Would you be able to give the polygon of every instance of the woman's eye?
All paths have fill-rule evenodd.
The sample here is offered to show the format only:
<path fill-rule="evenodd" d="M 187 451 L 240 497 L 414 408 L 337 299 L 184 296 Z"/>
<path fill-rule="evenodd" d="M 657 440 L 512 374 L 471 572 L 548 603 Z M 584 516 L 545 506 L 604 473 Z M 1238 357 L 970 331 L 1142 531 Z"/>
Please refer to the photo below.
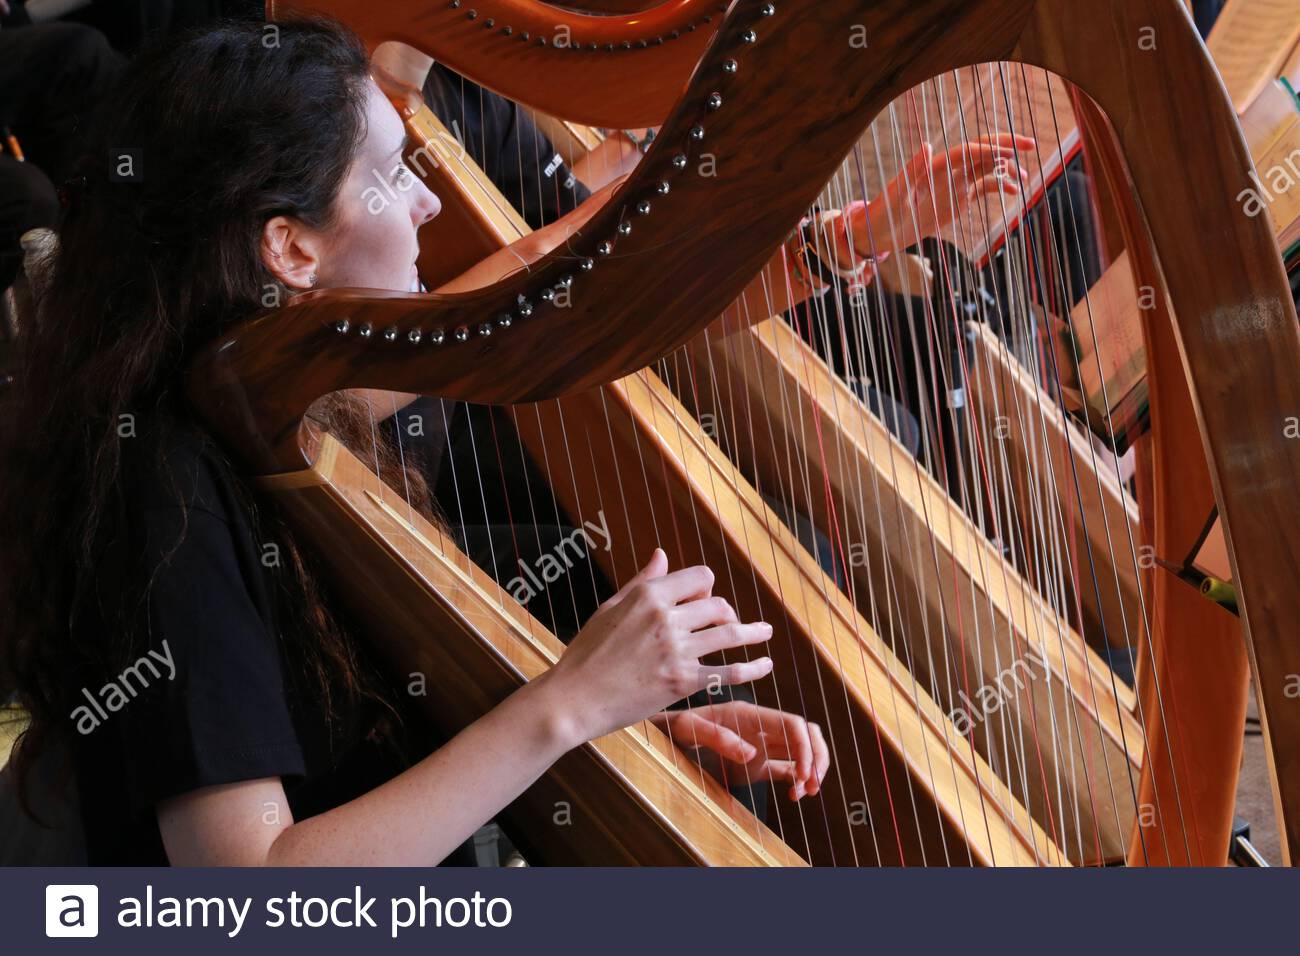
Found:
<path fill-rule="evenodd" d="M 397 184 L 402 184 L 408 181 L 412 174 L 408 167 L 404 163 L 396 165 L 393 175 L 393 181 Z"/>

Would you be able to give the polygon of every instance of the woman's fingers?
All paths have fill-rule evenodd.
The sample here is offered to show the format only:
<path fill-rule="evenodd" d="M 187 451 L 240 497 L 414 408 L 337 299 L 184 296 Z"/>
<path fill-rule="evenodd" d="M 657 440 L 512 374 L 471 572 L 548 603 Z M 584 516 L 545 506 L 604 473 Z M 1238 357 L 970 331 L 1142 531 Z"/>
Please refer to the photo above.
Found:
<path fill-rule="evenodd" d="M 756 778 L 764 778 L 774 782 L 781 781 L 787 782 L 791 785 L 787 797 L 793 802 L 816 793 L 800 774 L 795 761 L 785 760 L 767 760 L 755 774 Z"/>
<path fill-rule="evenodd" d="M 662 577 L 667 571 L 667 560 L 666 553 L 660 548 L 656 548 L 646 565 L 635 575 L 624 584 L 615 595 L 604 602 L 604 607 L 613 607 L 622 601 L 633 588 L 642 583 Z"/>
<path fill-rule="evenodd" d="M 819 725 L 809 722 L 809 728 L 813 746 L 815 770 L 815 776 L 811 783 L 810 794 L 819 792 L 821 783 L 830 769 L 830 751 Z"/>
<path fill-rule="evenodd" d="M 755 660 L 722 665 L 701 665 L 699 677 L 693 690 L 697 691 L 719 685 L 726 686 L 751 682 L 763 678 L 772 671 L 773 663 L 769 657 L 763 657 Z"/>
<path fill-rule="evenodd" d="M 1003 193 L 1012 196 L 1018 196 L 1021 192 L 1021 187 L 1015 179 L 994 174 L 982 178 L 976 182 L 974 189 L 976 195 L 984 194 L 993 195 Z"/>
<path fill-rule="evenodd" d="M 732 623 L 738 620 L 736 613 L 728 601 L 718 595 L 695 600 L 677 605 L 672 612 L 675 623 L 686 631 L 695 631 L 707 627 Z"/>
<path fill-rule="evenodd" d="M 685 601 L 708 597 L 711 593 L 715 578 L 713 573 L 707 566 L 697 565 L 662 575 L 651 583 L 665 603 L 672 606 Z"/>
<path fill-rule="evenodd" d="M 692 653 L 700 658 L 716 652 L 738 647 L 762 643 L 770 639 L 772 632 L 772 626 L 765 622 L 757 622 L 747 623 L 733 622 L 698 631 L 691 636 Z"/>
<path fill-rule="evenodd" d="M 1004 133 L 993 135 L 986 135 L 978 137 L 976 141 L 982 143 L 996 145 L 1017 150 L 1023 152 L 1037 149 L 1037 141 L 1032 137 L 1018 134 Z"/>
<path fill-rule="evenodd" d="M 1021 165 L 1014 150 L 992 147 L 979 147 L 969 150 L 959 147 L 940 158 L 935 171 L 937 175 L 943 175 L 945 168 L 953 178 L 960 176 L 975 178 L 989 170 L 1019 168 Z"/>
<path fill-rule="evenodd" d="M 673 739 L 680 746 L 693 746 L 706 747 L 723 757 L 736 763 L 747 764 L 758 756 L 758 749 L 732 730 L 691 710 L 675 712 L 670 722 Z"/>
<path fill-rule="evenodd" d="M 816 760 L 809 723 L 803 717 L 769 708 L 746 704 L 737 714 L 736 722 L 742 734 L 749 736 L 759 734 L 765 742 L 765 752 L 769 757 L 788 758 L 794 761 L 799 771 L 799 778 L 805 780 L 812 776 Z"/>

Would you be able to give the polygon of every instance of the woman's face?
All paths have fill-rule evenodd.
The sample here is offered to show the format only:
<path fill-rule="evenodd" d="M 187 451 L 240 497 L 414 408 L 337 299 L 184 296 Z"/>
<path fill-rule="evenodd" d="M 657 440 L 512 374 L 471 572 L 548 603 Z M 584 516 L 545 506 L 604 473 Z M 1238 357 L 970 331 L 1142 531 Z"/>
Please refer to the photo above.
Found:
<path fill-rule="evenodd" d="M 406 132 L 402 119 L 372 80 L 368 85 L 365 135 L 336 200 L 336 216 L 328 228 L 316 231 L 295 220 L 278 217 L 268 223 L 264 248 L 268 266 L 293 289 L 347 287 L 419 292 L 415 262 L 419 251 L 417 229 L 440 212 L 440 201 L 404 163 Z"/>

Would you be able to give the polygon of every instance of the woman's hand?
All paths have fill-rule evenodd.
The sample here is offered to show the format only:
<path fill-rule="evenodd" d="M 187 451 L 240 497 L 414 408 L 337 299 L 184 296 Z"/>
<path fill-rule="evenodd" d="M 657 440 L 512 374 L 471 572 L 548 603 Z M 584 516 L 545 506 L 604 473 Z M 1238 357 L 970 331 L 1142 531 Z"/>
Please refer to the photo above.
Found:
<path fill-rule="evenodd" d="M 817 794 L 830 766 L 829 750 L 819 726 L 796 715 L 742 701 L 729 702 L 661 713 L 652 719 L 679 747 L 706 749 L 719 757 L 720 766 L 714 771 L 725 786 L 741 786 L 762 780 L 785 781 L 790 784 L 789 796 L 792 801 Z"/>
<path fill-rule="evenodd" d="M 966 214 L 970 206 L 983 196 L 1003 193 L 1014 202 L 1028 183 L 1028 176 L 1015 157 L 1036 147 L 1036 141 L 1026 136 L 1003 134 L 978 138 L 937 155 L 927 142 L 878 198 L 866 206 L 858 205 L 851 210 L 851 236 L 856 251 L 862 255 L 901 251 L 927 237 L 938 236 Z"/>
<path fill-rule="evenodd" d="M 708 567 L 698 566 L 668 573 L 665 553 L 657 548 L 649 563 L 612 598 L 603 604 L 577 635 L 547 677 L 549 689 L 570 723 L 573 746 L 635 723 L 704 688 L 750 682 L 767 675 L 773 667 L 769 657 L 721 665 L 704 665 L 699 658 L 724 650 L 766 642 L 773 633 L 769 623 L 741 623 L 726 600 L 710 595 L 714 577 Z"/>

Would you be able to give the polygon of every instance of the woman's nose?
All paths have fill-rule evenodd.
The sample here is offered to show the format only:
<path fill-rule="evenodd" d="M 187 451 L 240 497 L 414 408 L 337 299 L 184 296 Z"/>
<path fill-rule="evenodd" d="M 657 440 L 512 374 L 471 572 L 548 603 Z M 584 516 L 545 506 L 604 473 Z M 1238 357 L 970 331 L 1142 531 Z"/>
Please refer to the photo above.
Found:
<path fill-rule="evenodd" d="M 441 209 L 441 203 L 438 197 L 422 183 L 420 183 L 417 198 L 412 210 L 412 216 L 417 228 L 437 216 Z"/>

